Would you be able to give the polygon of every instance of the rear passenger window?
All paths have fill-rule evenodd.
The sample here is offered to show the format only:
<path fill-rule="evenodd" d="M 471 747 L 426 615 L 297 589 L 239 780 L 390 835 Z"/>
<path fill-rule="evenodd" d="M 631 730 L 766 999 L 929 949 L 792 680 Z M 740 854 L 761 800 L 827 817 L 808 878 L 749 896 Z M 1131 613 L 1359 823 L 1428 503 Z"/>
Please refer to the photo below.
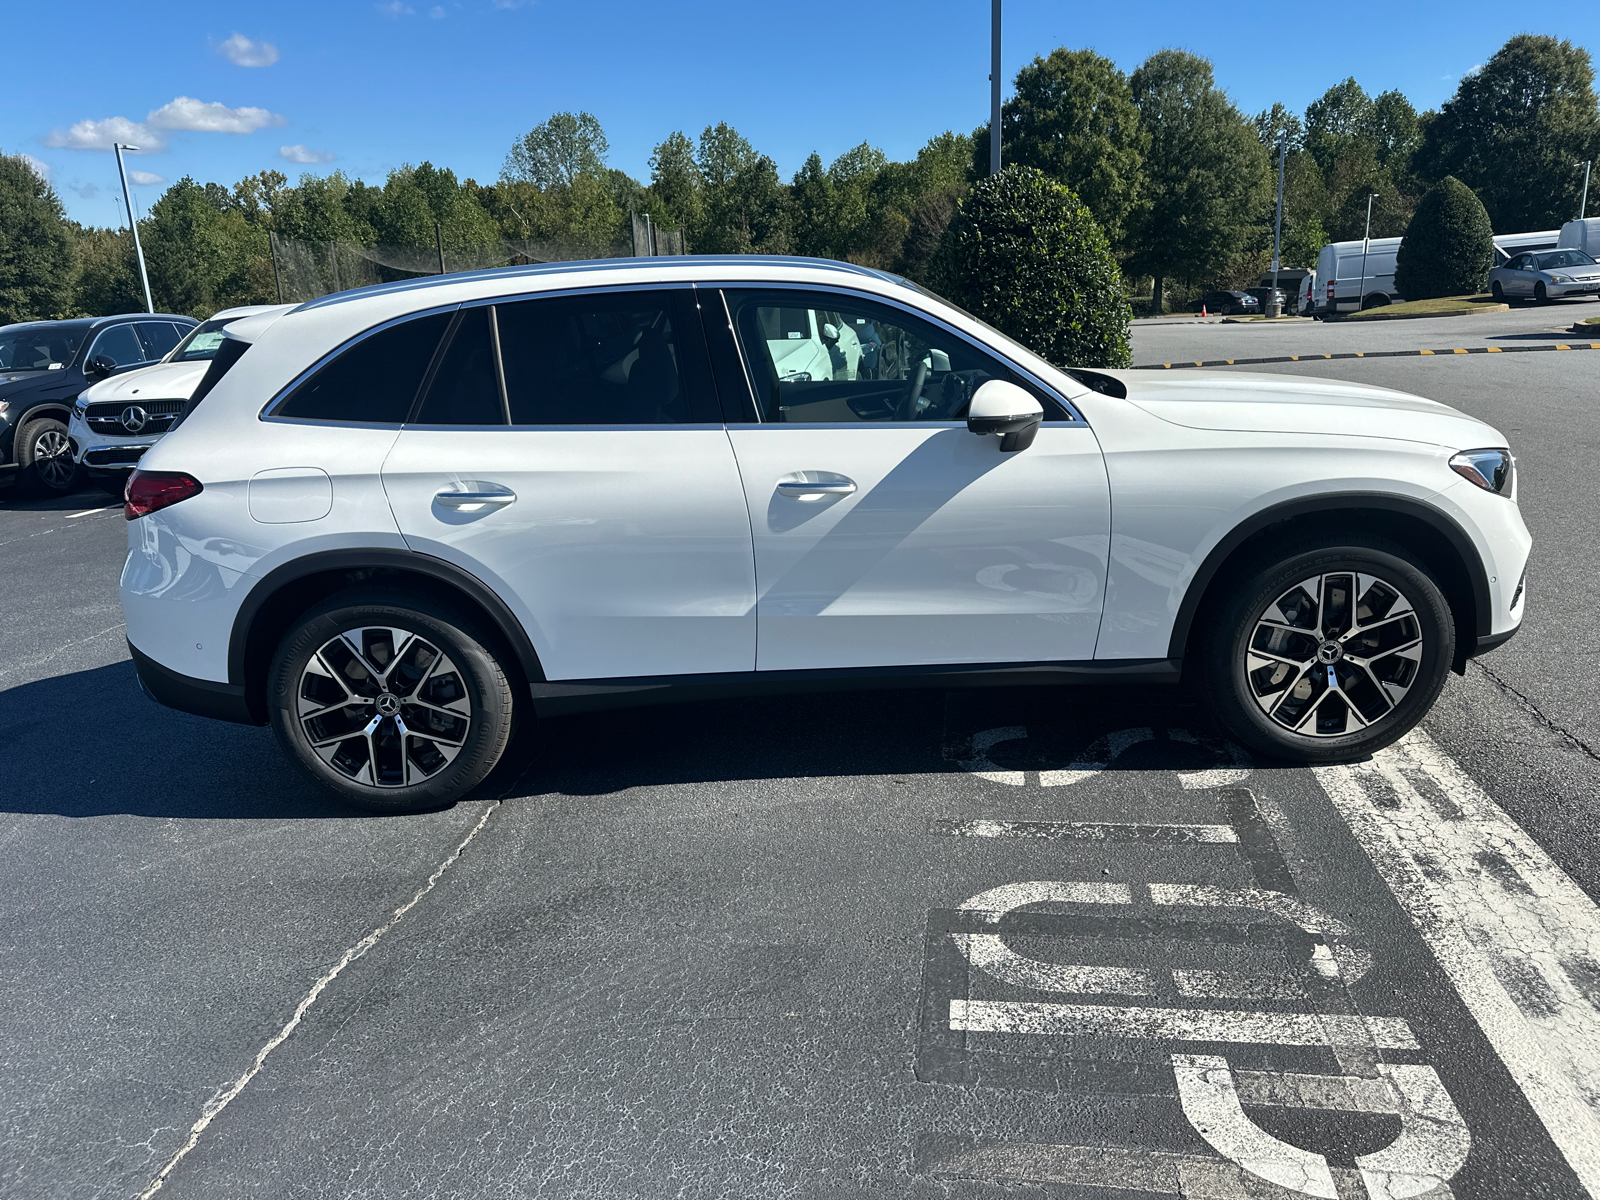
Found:
<path fill-rule="evenodd" d="M 505 418 L 494 361 L 492 335 L 493 308 L 479 307 L 464 310 L 424 401 L 417 423 L 428 425 L 505 425 Z"/>
<path fill-rule="evenodd" d="M 300 385 L 273 410 L 272 416 L 366 424 L 400 424 L 406 421 L 439 342 L 451 320 L 451 313 L 441 313 L 405 321 L 366 337 L 349 346 Z"/>
<path fill-rule="evenodd" d="M 148 359 L 155 360 L 165 357 L 177 344 L 181 335 L 171 322 L 138 322 L 136 327 Z"/>
<path fill-rule="evenodd" d="M 133 325 L 129 323 L 112 326 L 101 333 L 91 348 L 88 358 L 108 357 L 118 368 L 145 361 L 145 352 L 135 334 Z"/>
<path fill-rule="evenodd" d="M 501 350 L 511 422 L 516 425 L 642 425 L 721 421 L 692 295 L 687 290 L 652 290 L 635 292 L 532 299 L 497 306 Z"/>

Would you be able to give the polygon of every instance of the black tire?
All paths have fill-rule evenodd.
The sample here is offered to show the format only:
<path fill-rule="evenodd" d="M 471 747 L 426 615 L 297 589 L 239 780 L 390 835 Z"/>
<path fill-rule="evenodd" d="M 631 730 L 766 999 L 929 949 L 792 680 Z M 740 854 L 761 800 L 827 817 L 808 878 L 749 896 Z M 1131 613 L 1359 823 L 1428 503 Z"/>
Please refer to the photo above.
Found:
<path fill-rule="evenodd" d="M 1497 280 L 1492 283 L 1491 290 L 1493 298 L 1496 302 L 1504 303 L 1506 299 L 1502 284 Z"/>
<path fill-rule="evenodd" d="M 1269 756 L 1304 762 L 1338 762 L 1359 759 L 1398 740 L 1421 720 L 1435 702 L 1455 655 L 1454 623 L 1448 603 L 1424 564 L 1399 545 L 1364 539 L 1336 545 L 1302 545 L 1245 567 L 1240 580 L 1207 606 L 1201 649 L 1202 686 L 1223 724 L 1246 745 Z M 1345 604 L 1372 617 L 1338 635 L 1339 579 L 1347 575 Z M 1303 581 L 1323 578 L 1310 618 L 1291 596 Z M 1255 646 L 1283 652 L 1282 660 L 1250 653 Z M 1276 610 L 1282 622 L 1262 625 L 1280 599 L 1288 606 Z M 1344 657 L 1345 646 L 1359 646 L 1364 654 Z M 1329 688 L 1324 673 L 1331 669 L 1339 688 Z M 1287 666 L 1310 651 L 1309 665 Z M 1418 646 L 1395 640 L 1415 634 Z M 1367 576 L 1384 590 L 1358 579 Z M 1337 642 L 1338 652 L 1323 649 Z"/>
<path fill-rule="evenodd" d="M 379 812 L 412 812 L 444 806 L 466 795 L 489 775 L 509 745 L 514 715 L 514 692 L 496 649 L 498 640 L 486 634 L 472 616 L 452 606 L 385 588 L 357 588 L 336 595 L 306 612 L 286 633 L 273 655 L 267 681 L 270 722 L 284 751 L 311 780 L 348 803 Z M 364 730 L 379 717 L 371 738 Z M 356 630 L 357 643 L 341 638 Z M 316 735 L 323 735 L 322 753 L 318 753 Z M 369 668 L 382 670 L 382 684 Z M 385 631 L 403 631 L 397 640 Z"/>
<path fill-rule="evenodd" d="M 43 496 L 64 495 L 74 490 L 79 481 L 79 467 L 73 462 L 67 424 L 55 418 L 41 417 L 28 422 L 16 435 L 16 458 L 19 468 L 19 483 L 30 493 Z"/>
<path fill-rule="evenodd" d="M 1544 282 L 1536 282 L 1534 296 L 1536 303 L 1543 305 L 1549 303 L 1548 294 Z"/>

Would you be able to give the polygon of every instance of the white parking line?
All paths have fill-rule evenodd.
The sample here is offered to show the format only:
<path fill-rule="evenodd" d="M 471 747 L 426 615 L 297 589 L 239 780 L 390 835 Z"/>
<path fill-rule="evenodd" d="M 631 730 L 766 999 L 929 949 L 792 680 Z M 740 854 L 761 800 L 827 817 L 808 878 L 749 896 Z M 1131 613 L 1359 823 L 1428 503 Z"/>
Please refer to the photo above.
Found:
<path fill-rule="evenodd" d="M 105 505 L 94 508 L 88 509 L 78 512 L 67 514 L 65 519 L 73 519 L 108 511 L 111 507 L 121 507 L 121 505 Z"/>
<path fill-rule="evenodd" d="M 1314 774 L 1415 925 L 1484 1034 L 1590 1195 L 1600 1199 L 1600 972 L 1600 907 L 1425 734 L 1418 730 L 1364 764 L 1314 768 Z"/>
<path fill-rule="evenodd" d="M 942 836 L 991 838 L 1033 838 L 1051 840 L 1223 844 L 1237 843 L 1238 835 L 1231 826 L 1211 824 L 1157 824 L 995 820 L 994 819 L 941 819 L 930 822 L 930 833 Z"/>

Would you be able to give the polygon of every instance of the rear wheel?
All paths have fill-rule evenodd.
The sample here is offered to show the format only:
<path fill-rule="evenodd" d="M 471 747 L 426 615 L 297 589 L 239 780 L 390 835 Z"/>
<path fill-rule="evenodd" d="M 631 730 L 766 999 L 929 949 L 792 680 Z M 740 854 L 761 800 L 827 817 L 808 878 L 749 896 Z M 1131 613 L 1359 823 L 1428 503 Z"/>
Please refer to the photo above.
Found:
<path fill-rule="evenodd" d="M 58 419 L 46 417 L 30 421 L 17 435 L 16 454 L 21 480 L 27 488 L 37 494 L 59 495 L 71 492 L 77 482 L 78 468 L 72 457 L 72 448 L 66 425 Z"/>
<path fill-rule="evenodd" d="M 1448 603 L 1424 566 L 1398 546 L 1374 543 L 1309 548 L 1256 565 L 1248 571 L 1210 612 L 1210 629 L 1203 653 L 1204 685 L 1222 721 L 1246 744 L 1269 755 L 1311 762 L 1343 761 L 1364 756 L 1397 740 L 1418 723 L 1435 702 L 1455 653 L 1454 628 Z"/>
<path fill-rule="evenodd" d="M 269 717 L 282 748 L 310 779 L 348 802 L 377 811 L 402 812 L 437 807 L 459 799 L 487 777 L 506 749 L 512 728 L 514 693 L 490 639 L 468 614 L 399 593 L 359 589 L 337 595 L 306 613 L 286 634 L 273 657 L 268 683 Z"/>

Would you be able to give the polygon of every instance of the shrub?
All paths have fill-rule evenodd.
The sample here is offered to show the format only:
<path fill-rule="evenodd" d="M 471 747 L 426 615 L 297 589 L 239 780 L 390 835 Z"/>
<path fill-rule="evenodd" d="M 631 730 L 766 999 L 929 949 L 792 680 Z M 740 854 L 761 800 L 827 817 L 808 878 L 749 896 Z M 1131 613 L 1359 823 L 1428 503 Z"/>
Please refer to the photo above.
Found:
<path fill-rule="evenodd" d="M 1396 259 L 1395 288 L 1407 301 L 1478 293 L 1484 290 L 1493 257 L 1492 229 L 1486 210 L 1474 192 L 1453 176 L 1447 176 L 1425 194 L 1404 235 Z"/>
<path fill-rule="evenodd" d="M 1079 197 L 1034 168 L 1011 167 L 974 183 L 945 231 L 932 274 L 935 286 L 950 298 L 1053 363 L 1063 366 L 1124 367 L 1130 365 L 1129 331 L 1130 313 L 1119 268 L 1103 232 Z"/>

